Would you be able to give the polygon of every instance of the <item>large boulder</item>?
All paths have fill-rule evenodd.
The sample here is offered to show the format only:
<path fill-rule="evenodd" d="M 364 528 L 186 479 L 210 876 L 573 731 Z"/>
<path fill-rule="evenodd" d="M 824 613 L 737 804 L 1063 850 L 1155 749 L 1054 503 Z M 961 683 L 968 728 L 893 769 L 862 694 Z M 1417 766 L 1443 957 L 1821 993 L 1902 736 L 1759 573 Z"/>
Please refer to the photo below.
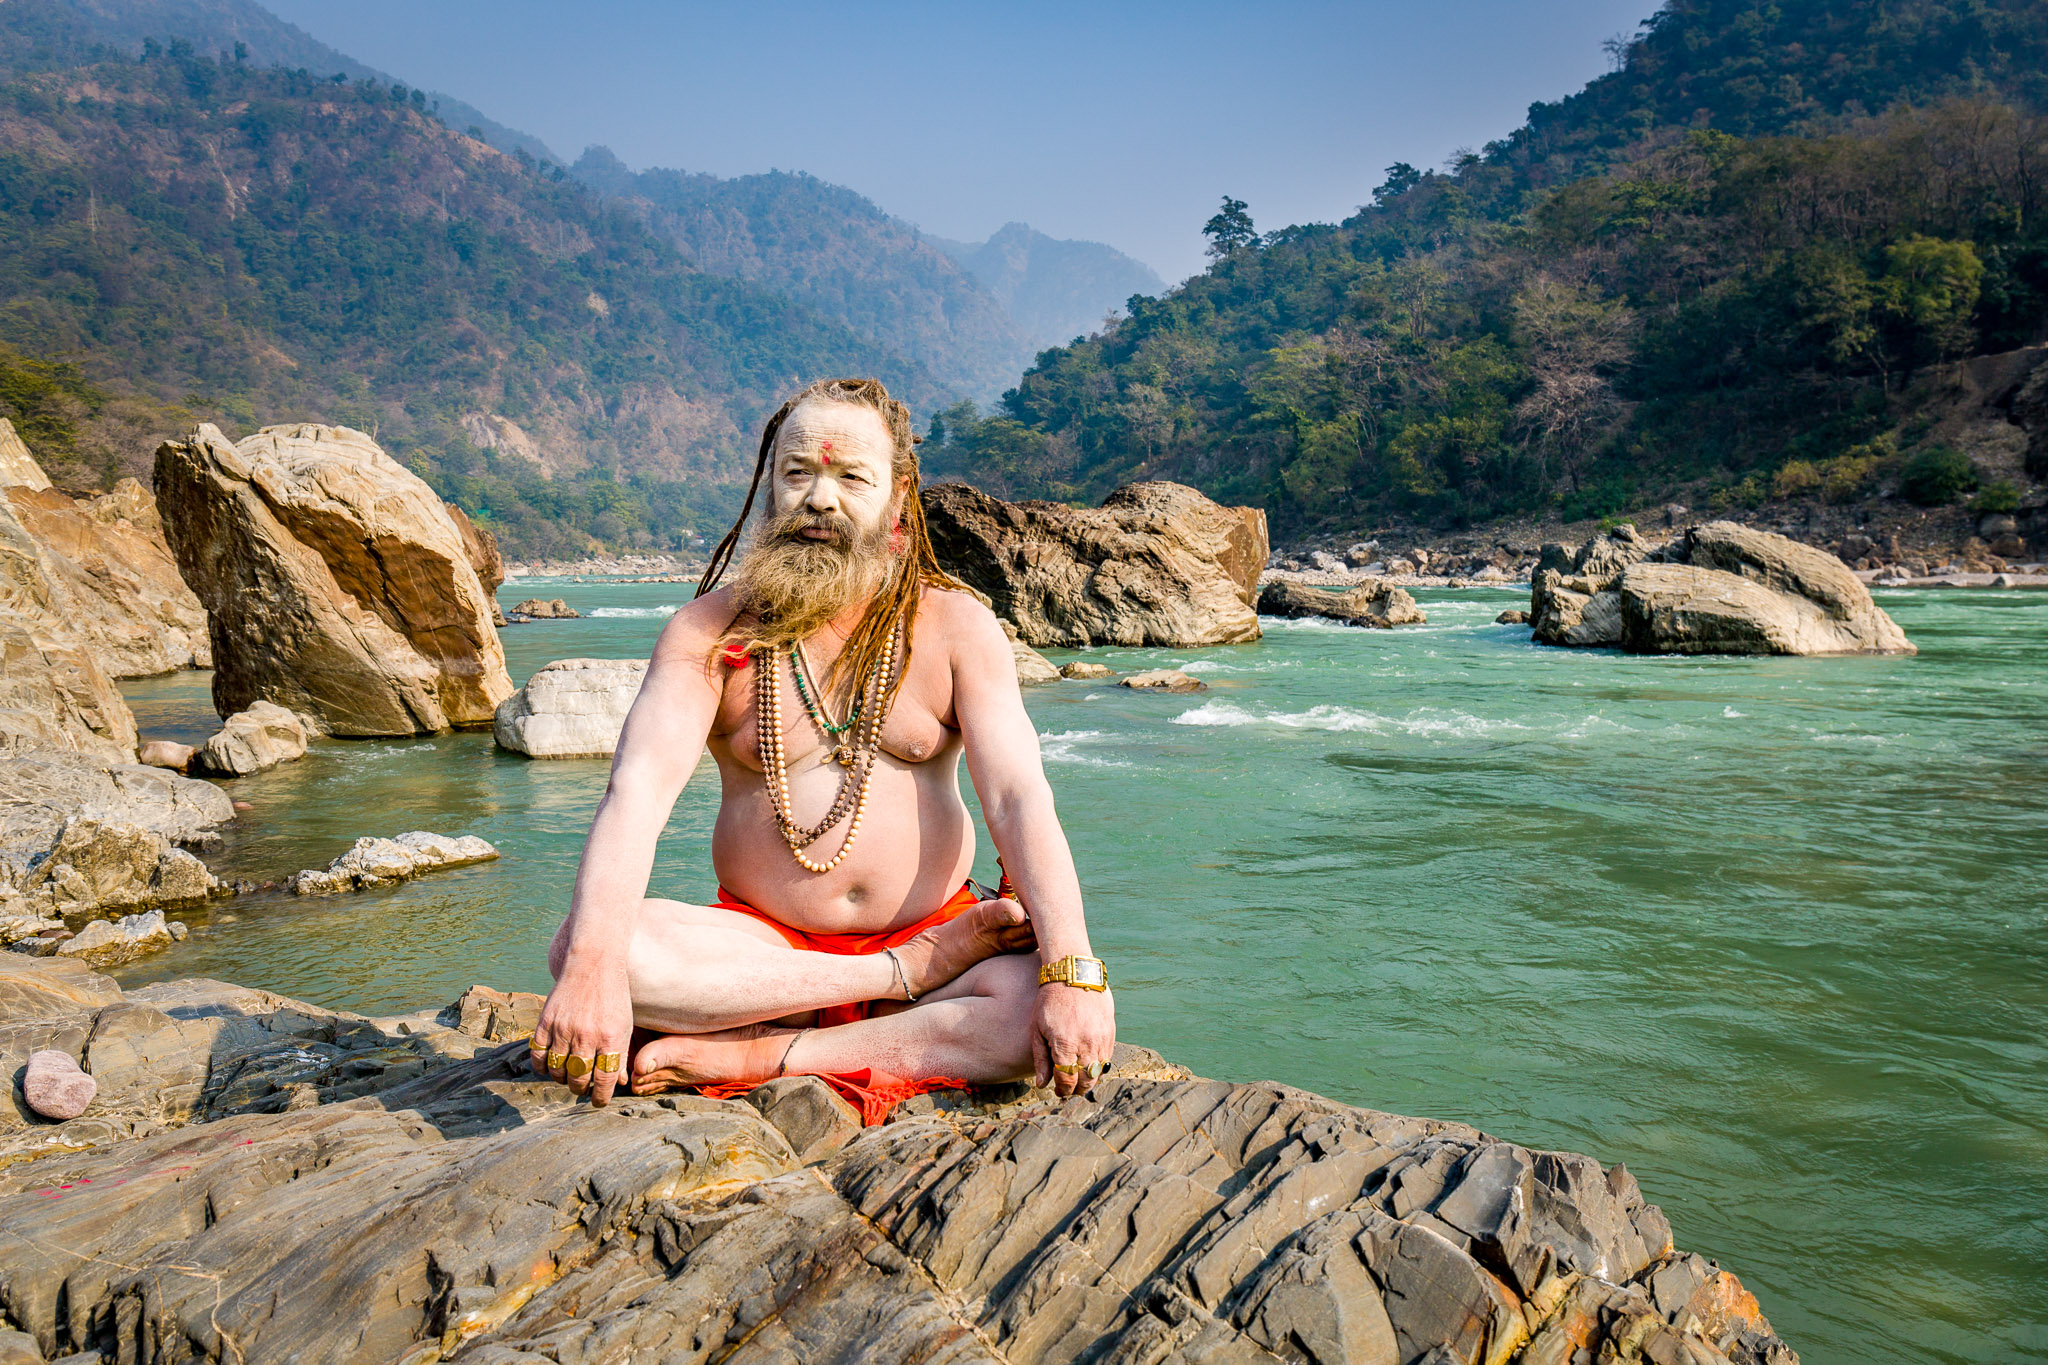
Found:
<path fill-rule="evenodd" d="M 263 699 L 313 716 L 335 735 L 406 735 L 488 723 L 498 703 L 513 691 L 492 619 L 492 603 L 471 563 L 463 535 L 432 490 L 357 430 L 308 424 L 267 428 L 235 445 L 209 424 L 185 441 L 166 442 L 156 453 L 155 480 L 171 545 L 186 578 L 210 611 L 215 707 L 225 717 Z"/>
<path fill-rule="evenodd" d="M 0 898 L 17 899 L 23 912 L 77 919 L 192 901 L 216 893 L 219 884 L 189 849 L 219 841 L 216 829 L 234 819 L 232 800 L 214 785 L 138 764 L 105 764 L 74 755 L 42 752 L 0 762 Z"/>
<path fill-rule="evenodd" d="M 19 1091 L 0 1115 L 0 1224 L 10 1232 L 0 1314 L 33 1338 L 34 1358 L 287 1361 L 566 1360 L 1039 1361 L 1679 1362 L 1796 1365 L 1796 1358 L 1734 1275 L 1674 1247 L 1669 1223 L 1624 1167 L 1498 1140 L 1466 1125 L 1351 1107 L 1282 1084 L 1213 1082 L 1126 1044 L 1085 1100 L 1012 1086 L 920 1097 L 871 1128 L 814 1077 L 784 1077 L 740 1099 L 619 1096 L 600 1110 L 530 1073 L 521 1020 L 496 1047 L 480 1041 L 481 1010 L 371 1020 L 216 981 L 169 982 L 129 992 L 71 962 L 0 962 L 0 1064 L 14 1071 L 40 1050 L 76 1058 L 98 1087 L 89 1107 L 58 1129 L 35 1116 Z"/>
<path fill-rule="evenodd" d="M 1573 551 L 1548 545 L 1532 581 L 1531 621 L 1534 639 L 1544 644 L 1617 646 L 1635 653 L 1827 654 L 1914 651 L 1914 647 L 1843 561 L 1825 551 L 1780 536 L 1724 521 L 1693 527 L 1681 539 L 1654 547 L 1626 525 Z"/>
<path fill-rule="evenodd" d="M 112 764 L 133 761 L 138 738 L 134 716 L 123 696 L 89 649 L 74 643 L 59 643 L 16 616 L 0 611 L 0 761 L 35 752 L 70 753 Z"/>
<path fill-rule="evenodd" d="M 0 488 L 24 487 L 33 490 L 43 490 L 52 487 L 50 481 L 21 438 L 9 419 L 0 416 Z"/>
<path fill-rule="evenodd" d="M 147 676 L 211 663 L 205 611 L 183 580 L 167 545 L 154 499 L 135 479 L 122 479 L 112 492 L 90 499 L 75 499 L 52 488 L 14 487 L 0 490 L 0 607 L 56 644 L 86 649 L 111 678 Z"/>
<path fill-rule="evenodd" d="M 258 701 L 227 719 L 222 729 L 196 748 L 189 760 L 189 770 L 201 776 L 243 777 L 304 756 L 310 738 L 307 726 L 301 718 L 289 710 L 268 701 Z"/>
<path fill-rule="evenodd" d="M 522 687 L 498 706 L 493 726 L 494 739 L 499 747 L 535 758 L 599 758 L 613 755 L 628 713 L 646 675 L 647 660 L 577 659 L 555 660 L 534 673 Z"/>
<path fill-rule="evenodd" d="M 1289 581 L 1274 581 L 1265 585 L 1257 602 L 1260 614 L 1288 618 L 1324 618 L 1359 627 L 1382 628 L 1426 623 L 1426 617 L 1411 594 L 1404 589 L 1382 581 L 1336 592 Z"/>
<path fill-rule="evenodd" d="M 1532 581 L 1530 620 L 1535 641 L 1543 644 L 1577 646 L 1616 646 L 1622 643 L 1618 583 L 1623 568 L 1655 552 L 1657 548 L 1638 533 L 1633 525 L 1623 524 L 1609 534 L 1597 535 L 1573 552 L 1557 542 L 1544 545 Z"/>
<path fill-rule="evenodd" d="M 1098 509 L 1077 509 L 1050 502 L 1005 502 L 964 484 L 938 484 L 922 490 L 928 531 L 939 560 L 948 570 L 989 598 L 996 613 L 1014 623 L 1023 641 L 1035 647 L 1092 645 L 1191 647 L 1247 642 L 1260 637 L 1254 602 L 1268 548 L 1264 514 L 1255 508 L 1225 508 L 1184 485 L 1152 481 L 1118 488 Z"/>

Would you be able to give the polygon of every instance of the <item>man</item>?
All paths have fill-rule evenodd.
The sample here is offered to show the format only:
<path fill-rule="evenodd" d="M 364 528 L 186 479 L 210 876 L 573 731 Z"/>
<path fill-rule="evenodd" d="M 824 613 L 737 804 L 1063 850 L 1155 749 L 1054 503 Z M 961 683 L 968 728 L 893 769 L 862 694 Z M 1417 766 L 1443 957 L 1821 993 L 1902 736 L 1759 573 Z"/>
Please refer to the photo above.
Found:
<path fill-rule="evenodd" d="M 1013 653 L 996 617 L 937 566 L 924 530 L 909 413 L 875 380 L 832 380 L 808 386 L 769 421 L 741 518 L 714 555 L 696 599 L 666 624 L 624 729 L 549 964 L 556 981 L 533 1040 L 534 1066 L 602 1105 L 622 1081 L 636 1094 L 689 1085 L 740 1085 L 796 1073 L 996 1082 L 1032 1075 L 1064 1095 L 1085 1089 L 1107 1064 L 1115 1033 L 1106 973 L 1090 949 L 1078 882 L 1016 678 Z M 711 853 L 720 888 L 716 905 L 692 905 L 646 896 L 657 839 L 701 751 L 709 745 L 723 785 Z M 1016 899 L 981 895 L 968 880 L 975 835 L 957 783 L 963 755 Z M 717 588 L 766 475 L 767 502 L 731 585 Z"/>

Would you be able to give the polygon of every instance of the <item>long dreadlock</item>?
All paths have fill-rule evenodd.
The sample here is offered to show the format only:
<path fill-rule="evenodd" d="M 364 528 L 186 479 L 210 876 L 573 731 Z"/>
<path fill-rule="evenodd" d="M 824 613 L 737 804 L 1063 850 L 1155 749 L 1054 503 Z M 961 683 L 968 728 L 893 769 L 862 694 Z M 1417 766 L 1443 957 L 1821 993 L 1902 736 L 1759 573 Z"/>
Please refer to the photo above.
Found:
<path fill-rule="evenodd" d="M 910 413 L 876 378 L 816 380 L 780 406 L 764 427 L 748 492 L 737 520 L 715 550 L 694 594 L 701 597 L 715 588 L 735 554 L 764 477 L 772 461 L 776 439 L 787 417 L 803 402 L 817 400 L 855 404 L 876 411 L 888 428 L 892 442 L 891 479 L 905 494 L 899 523 L 905 538 L 900 561 L 870 603 L 826 677 L 825 686 L 849 677 L 857 687 L 891 644 L 899 620 L 903 628 L 903 660 L 893 672 L 888 694 L 881 699 L 885 713 L 908 671 L 919 599 L 924 586 L 966 591 L 966 587 L 940 567 L 928 537 L 920 496 L 920 471 Z M 720 648 L 737 647 L 751 652 L 764 642 L 744 610 L 720 642 Z"/>

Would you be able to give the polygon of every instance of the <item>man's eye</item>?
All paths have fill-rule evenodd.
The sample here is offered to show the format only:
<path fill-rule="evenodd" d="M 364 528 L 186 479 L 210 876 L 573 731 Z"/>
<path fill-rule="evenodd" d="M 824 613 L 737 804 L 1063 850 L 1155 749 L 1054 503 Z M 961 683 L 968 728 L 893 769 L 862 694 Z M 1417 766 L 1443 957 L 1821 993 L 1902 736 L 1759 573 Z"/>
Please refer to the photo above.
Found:
<path fill-rule="evenodd" d="M 850 474 L 846 476 L 847 481 L 858 484 L 864 484 L 869 482 L 865 477 L 858 474 Z"/>

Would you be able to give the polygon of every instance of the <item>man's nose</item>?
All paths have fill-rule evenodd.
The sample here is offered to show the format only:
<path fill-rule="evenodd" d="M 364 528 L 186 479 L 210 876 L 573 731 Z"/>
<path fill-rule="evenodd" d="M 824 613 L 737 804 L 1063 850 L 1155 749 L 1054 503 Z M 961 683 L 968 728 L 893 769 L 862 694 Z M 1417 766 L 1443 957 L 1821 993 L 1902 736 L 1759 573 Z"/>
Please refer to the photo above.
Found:
<path fill-rule="evenodd" d="M 830 512 L 838 510 L 838 503 L 836 481 L 820 475 L 812 479 L 806 495 L 806 506 L 811 510 L 817 512 Z"/>

